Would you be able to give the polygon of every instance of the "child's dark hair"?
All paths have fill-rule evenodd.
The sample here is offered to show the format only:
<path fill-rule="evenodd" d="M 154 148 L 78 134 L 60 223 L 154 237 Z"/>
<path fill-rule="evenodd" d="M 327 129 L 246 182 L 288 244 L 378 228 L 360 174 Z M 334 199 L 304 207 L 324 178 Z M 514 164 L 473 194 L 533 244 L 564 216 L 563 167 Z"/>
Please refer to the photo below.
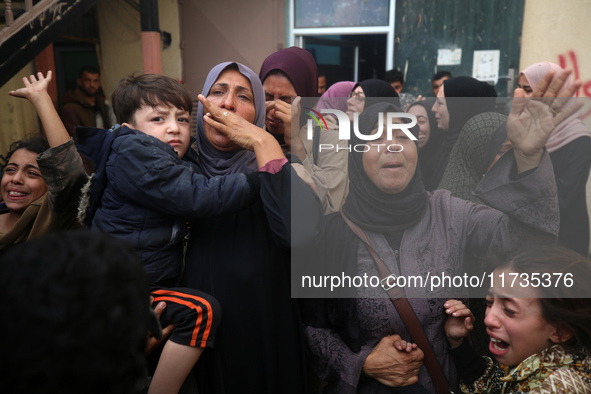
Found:
<path fill-rule="evenodd" d="M 21 149 L 25 149 L 29 151 L 34 153 L 39 154 L 45 151 L 50 148 L 47 140 L 42 137 L 36 136 L 23 140 L 19 140 L 15 142 L 10 145 L 8 153 L 4 156 L 0 155 L 0 165 L 5 166 L 9 161 L 12 155 L 17 151 Z"/>
<path fill-rule="evenodd" d="M 135 114 L 137 110 L 146 105 L 154 108 L 160 105 L 171 106 L 185 110 L 190 113 L 192 110 L 193 101 L 189 92 L 181 83 L 174 79 L 169 77 L 157 74 L 132 74 L 125 78 L 120 80 L 118 85 L 112 94 L 111 98 L 114 112 L 117 118 L 117 122 L 121 124 L 125 122 L 133 123 Z"/>
<path fill-rule="evenodd" d="M 38 239 L 14 245 L 0 253 L 3 273 L 0 277 L 0 305 L 5 322 L 0 329 L 0 339 L 3 355 L 0 365 L 0 384 L 18 393 L 100 393 L 123 394 L 139 392 L 145 384 L 145 353 L 147 333 L 151 317 L 148 286 L 143 266 L 132 247 L 125 242 L 88 229 L 49 234 Z"/>
<path fill-rule="evenodd" d="M 556 245 L 538 244 L 519 249 L 505 256 L 495 268 L 507 268 L 521 274 L 526 273 L 530 283 L 536 275 L 542 282 L 537 287 L 543 318 L 549 323 L 564 327 L 573 333 L 573 337 L 563 344 L 574 349 L 586 348 L 591 351 L 591 286 L 591 260 L 569 249 Z"/>

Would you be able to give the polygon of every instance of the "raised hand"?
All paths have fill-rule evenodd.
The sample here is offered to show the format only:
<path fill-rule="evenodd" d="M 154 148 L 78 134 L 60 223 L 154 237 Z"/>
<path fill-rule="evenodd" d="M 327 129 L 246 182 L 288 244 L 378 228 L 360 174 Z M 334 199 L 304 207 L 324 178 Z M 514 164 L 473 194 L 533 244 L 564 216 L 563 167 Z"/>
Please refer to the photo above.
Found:
<path fill-rule="evenodd" d="M 551 133 L 557 125 L 581 108 L 582 103 L 570 103 L 577 89 L 581 86 L 581 82 L 577 81 L 561 93 L 559 93 L 565 84 L 572 71 L 564 70 L 555 77 L 555 71 L 550 71 L 537 86 L 533 93 L 532 98 L 526 99 L 524 91 L 520 88 L 515 90 L 512 107 L 507 122 L 507 136 L 512 143 L 519 173 L 537 167 L 540 162 L 543 149 Z"/>
<path fill-rule="evenodd" d="M 52 78 L 52 71 L 48 71 L 46 77 L 40 72 L 38 72 L 36 78 L 35 75 L 31 75 L 27 78 L 28 77 L 23 77 L 24 87 L 18 89 L 14 91 L 10 91 L 9 95 L 16 97 L 28 99 L 33 102 L 35 100 L 41 95 L 47 94 L 48 85 Z"/>
<path fill-rule="evenodd" d="M 48 85 L 52 78 L 52 72 L 48 71 L 45 77 L 40 71 L 37 76 L 33 75 L 23 78 L 24 87 L 13 91 L 9 91 L 10 96 L 28 99 L 34 106 L 41 121 L 50 147 L 55 147 L 69 141 L 70 137 L 63 124 L 59 116 L 47 91 Z"/>
<path fill-rule="evenodd" d="M 461 301 L 450 299 L 443 305 L 446 309 L 446 313 L 448 316 L 444 325 L 444 329 L 449 343 L 452 348 L 459 347 L 462 343 L 464 338 L 468 336 L 473 327 L 475 319 L 469 308 L 464 305 Z"/>

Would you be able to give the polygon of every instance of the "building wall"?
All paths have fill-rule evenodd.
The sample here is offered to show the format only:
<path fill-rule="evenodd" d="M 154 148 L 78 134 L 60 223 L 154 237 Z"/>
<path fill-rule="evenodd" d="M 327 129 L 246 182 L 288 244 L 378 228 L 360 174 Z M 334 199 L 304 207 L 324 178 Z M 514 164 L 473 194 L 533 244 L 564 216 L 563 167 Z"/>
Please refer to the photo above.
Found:
<path fill-rule="evenodd" d="M 532 64 L 543 61 L 549 61 L 573 69 L 578 73 L 577 78 L 581 79 L 584 85 L 578 96 L 591 97 L 591 47 L 591 25 L 588 20 L 591 13 L 591 2 L 587 0 L 570 0 L 558 2 L 554 0 L 526 0 L 525 7 L 522 37 L 522 45 L 520 63 L 520 70 Z"/>
<path fill-rule="evenodd" d="M 103 89 L 108 98 L 119 80 L 131 73 L 143 70 L 140 13 L 126 2 L 118 0 L 99 0 L 96 5 L 100 42 L 100 52 L 99 56 L 103 73 L 102 77 Z M 170 46 L 162 49 L 162 64 L 163 74 L 181 80 L 182 76 L 181 47 L 178 0 L 158 0 L 160 30 L 171 33 L 172 41 Z"/>
<path fill-rule="evenodd" d="M 31 135 L 41 133 L 41 128 L 35 110 L 28 100 L 9 96 L 8 92 L 19 88 L 23 86 L 22 78 L 35 73 L 34 62 L 31 62 L 9 81 L 4 85 L 0 89 L 0 154 L 6 154 L 11 143 Z"/>
<path fill-rule="evenodd" d="M 181 21 L 184 46 L 183 58 L 184 81 L 195 97 L 200 93 L 209 70 L 218 63 L 226 61 L 235 61 L 245 64 L 257 73 L 263 61 L 269 54 L 285 47 L 285 0 L 206 0 L 183 0 L 181 7 Z"/>

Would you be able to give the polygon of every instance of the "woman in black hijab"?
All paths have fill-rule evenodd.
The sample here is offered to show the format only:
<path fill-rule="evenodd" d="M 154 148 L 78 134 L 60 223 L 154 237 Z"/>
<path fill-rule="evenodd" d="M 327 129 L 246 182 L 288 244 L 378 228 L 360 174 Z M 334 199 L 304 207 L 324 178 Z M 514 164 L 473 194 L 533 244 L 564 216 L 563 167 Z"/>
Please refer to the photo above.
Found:
<path fill-rule="evenodd" d="M 550 161 L 543 147 L 555 124 L 569 115 L 566 111 L 553 113 L 541 100 L 525 103 L 515 99 L 508 135 L 513 142 L 515 157 L 503 156 L 478 185 L 476 192 L 491 208 L 452 197 L 448 191 L 440 190 L 430 193 L 425 191 L 417 167 L 417 145 L 400 127 L 379 136 L 380 120 L 386 112 L 401 113 L 401 109 L 393 104 L 379 103 L 366 109 L 359 119 L 359 130 L 367 137 L 351 136 L 349 159 L 350 192 L 343 208 L 345 215 L 367 233 L 372 247 L 397 277 L 425 279 L 431 276 L 463 277 L 467 252 L 484 254 L 493 246 L 507 250 L 531 234 L 556 234 L 558 230 L 558 206 Z M 422 350 L 399 351 L 394 345 L 396 339 L 412 340 L 397 311 L 374 279 L 378 277 L 374 261 L 363 244 L 346 224 L 340 212 L 323 216 L 322 205 L 312 190 L 300 182 L 296 183 L 292 173 L 290 230 L 291 234 L 292 297 L 322 297 L 326 299 L 304 303 L 302 310 L 305 315 L 305 335 L 316 371 L 321 379 L 328 382 L 327 393 L 392 393 L 392 388 L 417 383 L 433 393 L 434 388 L 429 374 L 422 367 Z M 405 286 L 404 291 L 452 388 L 457 388 L 457 376 L 443 331 L 446 299 L 466 294 L 468 290 L 437 286 L 426 288 L 416 284 Z M 248 147 L 247 136 L 234 130 L 220 128 L 230 139 Z M 536 112 L 543 114 L 545 122 L 526 122 Z M 556 92 L 559 78 L 548 88 Z M 342 286 L 333 281 L 343 277 Z M 534 123 L 540 125 L 541 129 L 532 129 Z M 523 93 L 519 88 L 514 97 Z M 314 275 L 314 286 L 309 282 Z"/>
<path fill-rule="evenodd" d="M 435 114 L 438 126 L 445 134 L 445 140 L 434 158 L 436 170 L 432 178 L 433 188 L 437 187 L 442 178 L 452 150 L 465 123 L 475 115 L 485 112 L 494 112 L 496 103 L 496 92 L 493 86 L 470 77 L 454 77 L 445 81 L 437 96 L 436 101 L 432 109 Z"/>
<path fill-rule="evenodd" d="M 353 120 L 353 114 L 356 113 L 361 114 L 364 110 L 372 105 L 383 101 L 383 98 L 390 98 L 387 102 L 395 102 L 399 107 L 399 96 L 392 86 L 385 81 L 377 79 L 368 79 L 356 84 L 349 95 L 349 99 L 347 101 L 347 110 L 346 112 L 352 122 Z"/>
<path fill-rule="evenodd" d="M 454 197 L 446 190 L 425 191 L 418 168 L 416 144 L 398 130 L 393 131 L 393 139 L 382 138 L 371 141 L 352 135 L 349 162 L 350 191 L 342 211 L 354 223 L 367 233 L 373 249 L 397 278 L 426 278 L 434 276 L 463 277 L 465 270 L 465 257 L 470 253 L 486 254 L 490 248 L 509 249 L 533 235 L 556 235 L 558 228 L 555 185 L 550 185 L 551 164 L 543 146 L 553 126 L 538 130 L 525 130 L 517 114 L 529 115 L 530 106 L 516 106 L 510 138 L 521 142 L 515 148 L 520 154 L 503 156 L 476 187 L 477 195 L 493 208 L 474 204 Z M 405 327 L 398 312 L 380 287 L 376 266 L 366 247 L 347 225 L 341 213 L 324 216 L 310 191 L 292 189 L 292 295 L 298 297 L 318 297 L 312 300 L 302 300 L 306 337 L 315 371 L 327 383 L 327 393 L 391 393 L 393 388 L 417 383 L 429 392 L 435 392 L 429 373 L 422 367 L 423 353 L 418 350 L 401 351 L 394 346 L 397 339 L 411 342 L 415 335 Z M 448 345 L 442 333 L 445 320 L 445 300 L 468 295 L 468 289 L 434 287 L 428 290 L 409 281 L 404 290 L 451 388 L 457 388 L 457 373 L 448 353 Z M 366 135 L 375 134 L 379 128 L 378 120 L 385 112 L 401 112 L 400 107 L 381 102 L 366 109 L 359 118 L 359 130 Z M 545 103 L 532 103 L 556 124 L 564 115 L 554 117 Z M 535 163 L 523 162 L 523 153 L 539 158 Z M 314 277 L 314 285 L 304 281 L 308 277 Z M 403 148 L 387 150 L 394 143 Z M 534 218 L 532 212 L 542 215 Z"/>
<path fill-rule="evenodd" d="M 417 118 L 417 123 L 420 129 L 419 136 L 419 164 L 424 185 L 427 191 L 432 191 L 438 186 L 433 179 L 438 170 L 438 152 L 442 147 L 445 137 L 444 132 L 437 127 L 437 122 L 435 118 L 435 114 L 431 111 L 435 100 L 433 99 L 424 99 L 410 104 L 406 112 L 414 114 Z M 424 134 L 427 140 L 421 147 L 421 134 Z M 423 132 L 424 129 L 428 129 L 428 132 Z"/>

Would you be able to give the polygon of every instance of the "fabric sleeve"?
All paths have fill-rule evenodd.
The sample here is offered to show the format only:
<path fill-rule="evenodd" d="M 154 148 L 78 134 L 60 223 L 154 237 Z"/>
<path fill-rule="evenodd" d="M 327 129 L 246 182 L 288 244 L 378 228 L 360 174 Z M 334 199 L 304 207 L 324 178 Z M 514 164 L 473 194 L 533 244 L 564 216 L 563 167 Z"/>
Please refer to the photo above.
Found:
<path fill-rule="evenodd" d="M 517 245 L 532 236 L 551 236 L 554 240 L 558 233 L 559 225 L 559 208 L 552 166 L 547 152 L 545 150 L 540 166 L 530 173 L 522 177 L 512 177 L 514 159 L 512 155 L 503 155 L 499 161 L 476 187 L 475 194 L 489 206 L 485 206 L 465 202 L 469 211 L 466 221 L 469 247 L 478 250 L 499 246 L 504 249 Z"/>
<path fill-rule="evenodd" d="M 348 177 L 347 173 L 348 157 L 349 152 L 347 142 L 338 139 L 338 132 L 334 131 L 323 131 L 320 135 L 320 139 L 318 160 L 315 165 L 311 148 L 302 164 L 311 175 L 316 186 L 318 197 L 322 203 L 325 214 L 338 212 L 344 203 L 348 189 Z"/>
<path fill-rule="evenodd" d="M 275 159 L 270 161 L 258 170 L 260 171 L 258 172 L 266 172 L 272 174 L 279 172 L 282 168 L 288 161 L 285 157 L 280 159 Z"/>
<path fill-rule="evenodd" d="M 322 381 L 335 382 L 339 385 L 335 386 L 336 392 L 344 394 L 355 393 L 358 383 L 362 376 L 363 365 L 367 357 L 371 352 L 373 348 L 366 346 L 362 346 L 361 351 L 357 353 L 352 352 L 349 348 L 334 331 L 324 328 L 314 328 L 309 326 L 304 328 L 304 334 L 307 341 L 311 356 L 312 367 Z"/>
<path fill-rule="evenodd" d="M 60 213 L 77 210 L 81 189 L 87 179 L 82 160 L 76 149 L 73 139 L 71 139 L 65 143 L 47 150 L 38 155 L 37 160 L 40 170 L 48 188 L 47 199 L 50 209 L 55 212 Z"/>
<path fill-rule="evenodd" d="M 204 175 L 196 173 L 182 162 L 155 145 L 151 138 L 137 138 L 133 135 L 128 137 L 120 137 L 115 158 L 108 165 L 115 174 L 112 178 L 119 193 L 138 204 L 163 213 L 181 217 L 195 218 L 215 216 L 237 212 L 255 203 L 259 198 L 259 182 L 258 173 L 248 174 L 235 174 L 208 178 Z"/>
<path fill-rule="evenodd" d="M 277 244 L 283 248 L 287 249 L 291 249 L 291 220 L 292 182 L 299 185 L 304 182 L 295 174 L 295 171 L 289 163 L 285 162 L 280 171 L 274 174 L 265 172 L 260 173 L 261 187 L 261 197 L 267 220 L 273 238 Z"/>
<path fill-rule="evenodd" d="M 591 165 L 591 138 L 583 137 L 575 140 L 551 154 L 557 185 L 559 203 L 561 210 L 568 210 L 576 196 L 585 191 L 585 187 L 588 179 Z"/>

